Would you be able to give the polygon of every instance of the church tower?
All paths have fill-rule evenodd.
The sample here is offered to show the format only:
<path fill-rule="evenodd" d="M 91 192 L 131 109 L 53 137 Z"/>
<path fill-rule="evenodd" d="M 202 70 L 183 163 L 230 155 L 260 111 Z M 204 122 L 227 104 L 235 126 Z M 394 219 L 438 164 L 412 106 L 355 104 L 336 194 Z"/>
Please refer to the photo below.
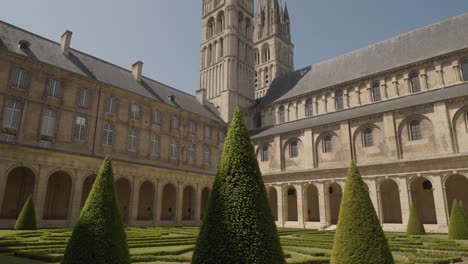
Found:
<path fill-rule="evenodd" d="M 202 103 L 210 102 L 214 104 L 223 120 L 227 122 L 231 120 L 234 111 L 237 106 L 246 111 L 254 102 L 254 78 L 255 74 L 254 67 L 253 22 L 254 0 L 203 0 L 202 21 L 202 34 L 200 74 L 200 84 L 197 94 L 198 100 Z"/>
<path fill-rule="evenodd" d="M 255 91 L 255 98 L 260 98 L 265 95 L 272 81 L 277 77 L 285 74 L 294 70 L 293 61 L 293 52 L 294 46 L 291 41 L 290 22 L 287 6 L 286 4 L 284 10 L 278 0 L 259 0 L 256 13 L 256 18 L 254 31 L 255 61 L 255 68 L 256 76 L 254 81 Z"/>

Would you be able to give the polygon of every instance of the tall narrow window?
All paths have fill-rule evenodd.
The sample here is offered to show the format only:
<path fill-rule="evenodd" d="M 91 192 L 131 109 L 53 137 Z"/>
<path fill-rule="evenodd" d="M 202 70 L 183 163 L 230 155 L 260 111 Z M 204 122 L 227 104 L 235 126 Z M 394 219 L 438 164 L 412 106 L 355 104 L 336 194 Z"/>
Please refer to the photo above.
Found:
<path fill-rule="evenodd" d="M 342 110 L 344 108 L 343 97 L 343 91 L 341 90 L 337 90 L 335 93 L 335 100 L 336 110 Z"/>
<path fill-rule="evenodd" d="M 412 93 L 416 93 L 421 91 L 420 85 L 419 74 L 416 72 L 414 72 L 410 74 L 409 79 Z"/>
<path fill-rule="evenodd" d="M 279 118 L 279 122 L 281 123 L 285 122 L 285 108 L 282 104 L 279 108 L 278 112 Z"/>
<path fill-rule="evenodd" d="M 84 142 L 86 140 L 87 130 L 88 121 L 86 117 L 82 115 L 78 115 L 75 120 L 75 122 L 73 130 L 73 139 L 76 141 Z"/>
<path fill-rule="evenodd" d="M 20 125 L 23 107 L 23 104 L 19 102 L 10 100 L 6 102 L 6 106 L 3 121 L 3 127 L 6 128 L 14 129 L 18 129 Z"/>
<path fill-rule="evenodd" d="M 90 94 L 89 90 L 84 88 L 80 88 L 79 93 L 79 106 L 85 108 L 89 108 L 90 104 Z"/>
<path fill-rule="evenodd" d="M 189 155 L 188 160 L 190 163 L 194 163 L 195 162 L 196 150 L 196 145 L 194 143 L 190 143 L 189 148 Z"/>
<path fill-rule="evenodd" d="M 42 116 L 41 125 L 41 134 L 42 136 L 53 137 L 55 136 L 56 120 L 56 112 L 53 110 L 49 109 L 45 109 L 43 112 Z"/>
<path fill-rule="evenodd" d="M 261 151 L 261 161 L 264 162 L 268 161 L 269 159 L 269 149 L 267 144 L 265 147 L 264 145 Z"/>
<path fill-rule="evenodd" d="M 113 133 L 114 129 L 112 124 L 110 123 L 105 123 L 103 127 L 103 145 L 109 147 L 113 145 Z"/>
<path fill-rule="evenodd" d="M 311 117 L 313 114 L 313 103 L 311 98 L 309 98 L 306 100 L 305 107 L 305 113 L 306 117 Z"/>
<path fill-rule="evenodd" d="M 374 145 L 373 138 L 373 132 L 371 128 L 366 128 L 363 132 L 363 142 L 364 147 L 370 147 Z"/>
<path fill-rule="evenodd" d="M 211 165 L 211 151 L 209 147 L 207 146 L 205 146 L 204 149 L 204 165 L 209 166 Z"/>
<path fill-rule="evenodd" d="M 128 134 L 128 145 L 127 147 L 128 151 L 132 152 L 136 152 L 137 148 L 138 140 L 138 133 L 136 129 L 132 128 L 130 128 Z"/>
<path fill-rule="evenodd" d="M 132 105 L 131 106 L 131 119 L 138 120 L 140 119 L 140 107 L 138 105 L 134 104 Z"/>
<path fill-rule="evenodd" d="M 294 141 L 290 143 L 289 148 L 289 157 L 292 158 L 297 158 L 299 153 L 298 152 L 298 142 L 296 141 Z"/>
<path fill-rule="evenodd" d="M 112 114 L 116 114 L 117 100 L 115 97 L 108 97 L 106 107 L 106 113 Z"/>
<path fill-rule="evenodd" d="M 153 110 L 153 124 L 158 125 L 162 124 L 161 123 L 161 112 L 159 110 L 155 110 L 154 112 Z"/>
<path fill-rule="evenodd" d="M 332 140 L 331 136 L 326 136 L 323 141 L 323 153 L 331 153 L 332 151 Z"/>
<path fill-rule="evenodd" d="M 178 158 L 178 146 L 177 142 L 173 139 L 171 142 L 170 147 L 170 158 L 173 160 L 177 160 Z"/>
<path fill-rule="evenodd" d="M 192 135 L 196 135 L 197 129 L 196 123 L 194 121 L 190 120 L 189 123 L 189 133 Z"/>
<path fill-rule="evenodd" d="M 30 81 L 30 73 L 22 69 L 18 68 L 14 68 L 11 74 L 10 82 L 10 86 L 18 89 L 25 90 L 28 88 Z"/>
<path fill-rule="evenodd" d="M 260 114 L 260 112 L 256 112 L 254 116 L 255 129 L 256 128 L 261 128 L 262 124 L 261 112 Z"/>
<path fill-rule="evenodd" d="M 50 97 L 57 98 L 61 98 L 63 93 L 62 84 L 63 83 L 59 80 L 53 79 L 49 79 L 47 87 L 47 96 Z"/>
<path fill-rule="evenodd" d="M 372 98 L 373 102 L 376 102 L 381 101 L 381 97 L 380 84 L 378 82 L 374 82 L 371 89 L 372 94 Z"/>
<path fill-rule="evenodd" d="M 414 120 L 410 122 L 410 140 L 413 141 L 419 140 L 422 139 L 421 128 L 421 122 L 418 120 Z"/>
<path fill-rule="evenodd" d="M 179 127 L 179 120 L 178 116 L 174 115 L 172 118 L 172 123 L 171 125 L 172 129 L 178 129 Z"/>
<path fill-rule="evenodd" d="M 223 142 L 224 144 L 225 139 L 225 135 L 224 131 L 220 131 L 222 130 L 218 131 L 218 143 L 222 144 Z"/>
<path fill-rule="evenodd" d="M 461 68 L 462 72 L 463 81 L 468 81 L 468 59 L 464 60 L 463 60 L 461 64 Z"/>
<path fill-rule="evenodd" d="M 155 156 L 159 156 L 160 152 L 160 136 L 156 134 L 154 134 L 151 136 L 150 153 L 151 155 Z"/>
<path fill-rule="evenodd" d="M 211 139 L 211 128 L 212 127 L 205 125 L 204 130 L 204 135 L 205 139 Z"/>

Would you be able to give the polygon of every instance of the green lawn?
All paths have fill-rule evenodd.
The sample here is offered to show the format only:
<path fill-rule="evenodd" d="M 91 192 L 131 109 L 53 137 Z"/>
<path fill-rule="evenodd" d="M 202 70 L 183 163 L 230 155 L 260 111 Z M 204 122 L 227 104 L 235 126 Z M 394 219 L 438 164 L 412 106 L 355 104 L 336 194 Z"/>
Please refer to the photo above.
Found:
<path fill-rule="evenodd" d="M 181 228 L 159 227 L 157 228 L 131 228 L 127 230 L 128 240 L 132 262 L 144 264 L 153 263 L 189 263 L 198 233 L 199 228 Z M 59 263 L 71 232 L 71 229 L 48 229 L 50 230 L 26 231 L 12 231 L 0 230 L 0 263 L 22 264 Z M 387 237 L 395 259 L 399 263 L 460 263 L 464 260 L 468 260 L 468 244 L 463 241 L 452 241 L 447 239 L 445 235 L 432 235 L 408 238 L 404 234 L 386 233 Z M 296 229 L 279 229 L 282 244 L 288 263 L 302 264 L 315 263 L 329 263 L 334 233 L 329 231 L 323 231 Z"/>

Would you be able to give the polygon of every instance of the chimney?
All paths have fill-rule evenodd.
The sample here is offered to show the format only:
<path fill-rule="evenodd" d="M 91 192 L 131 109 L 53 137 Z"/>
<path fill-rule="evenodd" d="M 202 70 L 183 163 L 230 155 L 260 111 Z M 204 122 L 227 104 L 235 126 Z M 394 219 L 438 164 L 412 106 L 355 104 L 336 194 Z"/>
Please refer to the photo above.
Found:
<path fill-rule="evenodd" d="M 196 97 L 199 103 L 203 105 L 207 104 L 206 103 L 206 89 L 202 88 L 201 89 L 196 91 Z"/>
<path fill-rule="evenodd" d="M 68 30 L 64 32 L 61 38 L 61 46 L 62 52 L 64 55 L 68 55 L 69 54 L 70 44 L 71 44 L 72 32 Z"/>
<path fill-rule="evenodd" d="M 143 62 L 139 61 L 138 61 L 132 65 L 132 74 L 134 78 L 137 82 L 141 82 L 142 78 L 142 74 Z"/>

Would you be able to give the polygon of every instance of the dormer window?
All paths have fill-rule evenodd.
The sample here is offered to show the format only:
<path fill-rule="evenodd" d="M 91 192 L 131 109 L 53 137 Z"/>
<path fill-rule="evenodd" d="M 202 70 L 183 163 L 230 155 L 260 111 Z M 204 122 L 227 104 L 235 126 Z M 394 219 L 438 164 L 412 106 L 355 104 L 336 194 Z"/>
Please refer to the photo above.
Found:
<path fill-rule="evenodd" d="M 31 43 L 26 40 L 23 40 L 19 41 L 18 45 L 20 49 L 25 50 L 29 49 L 30 45 L 30 44 Z"/>

